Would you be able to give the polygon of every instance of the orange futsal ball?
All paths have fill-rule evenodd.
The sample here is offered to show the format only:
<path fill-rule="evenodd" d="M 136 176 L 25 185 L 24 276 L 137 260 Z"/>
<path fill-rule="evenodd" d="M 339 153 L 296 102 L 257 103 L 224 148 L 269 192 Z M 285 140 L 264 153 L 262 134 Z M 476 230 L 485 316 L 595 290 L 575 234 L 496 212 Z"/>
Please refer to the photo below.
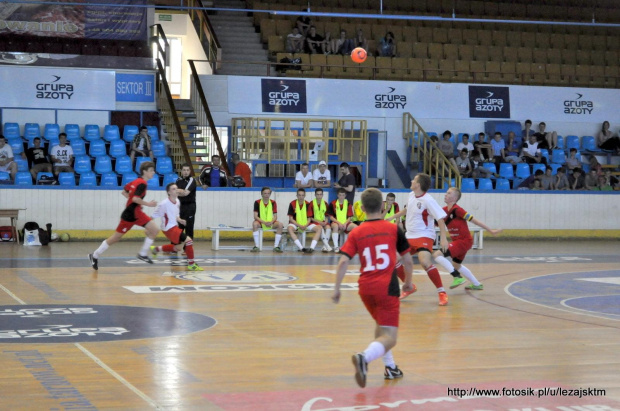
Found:
<path fill-rule="evenodd" d="M 352 51 L 351 56 L 352 61 L 356 63 L 362 63 L 366 60 L 367 56 L 367 51 L 360 47 L 357 47 Z"/>

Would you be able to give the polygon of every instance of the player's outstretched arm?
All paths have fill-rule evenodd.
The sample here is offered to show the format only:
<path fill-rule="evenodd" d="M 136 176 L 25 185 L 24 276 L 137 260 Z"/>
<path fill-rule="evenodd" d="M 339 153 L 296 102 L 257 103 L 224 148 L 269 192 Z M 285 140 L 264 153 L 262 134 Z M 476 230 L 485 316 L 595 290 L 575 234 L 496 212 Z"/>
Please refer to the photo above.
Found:
<path fill-rule="evenodd" d="M 492 229 L 482 222 L 476 219 L 477 218 L 472 218 L 471 222 L 476 225 L 484 229 L 493 235 L 494 235 L 498 234 L 502 232 L 502 229 Z"/>
<path fill-rule="evenodd" d="M 395 220 L 404 216 L 407 214 L 407 210 L 408 209 L 404 208 L 402 210 L 397 213 L 386 219 L 388 221 Z"/>
<path fill-rule="evenodd" d="M 340 291 L 340 287 L 345 275 L 349 265 L 349 259 L 346 255 L 342 255 L 338 263 L 337 270 L 337 276 L 335 281 L 334 292 L 332 299 L 335 304 L 339 302 L 341 294 Z"/>
<path fill-rule="evenodd" d="M 446 225 L 444 219 L 440 219 L 436 221 L 440 230 L 440 244 L 441 250 L 445 253 L 448 248 L 449 244 Z"/>

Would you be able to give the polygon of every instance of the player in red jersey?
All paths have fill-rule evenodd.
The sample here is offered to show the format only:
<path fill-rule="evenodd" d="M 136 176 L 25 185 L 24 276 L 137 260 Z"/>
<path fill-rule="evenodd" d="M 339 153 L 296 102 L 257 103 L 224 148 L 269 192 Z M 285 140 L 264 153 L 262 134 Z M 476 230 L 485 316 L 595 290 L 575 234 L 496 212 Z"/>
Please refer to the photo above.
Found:
<path fill-rule="evenodd" d="M 148 251 L 159 231 L 157 224 L 148 216 L 142 210 L 142 206 L 153 207 L 157 206 L 157 202 L 153 200 L 148 202 L 144 200 L 147 190 L 147 181 L 153 177 L 155 173 L 155 167 L 153 162 L 147 161 L 141 164 L 140 169 L 141 177 L 127 184 L 121 194 L 127 198 L 126 207 L 122 213 L 120 222 L 114 234 L 102 242 L 98 249 L 88 256 L 94 270 L 98 270 L 98 258 L 112 245 L 120 240 L 135 224 L 144 227 L 146 236 L 143 246 L 137 256 L 137 258 L 150 264 L 154 264 L 148 256 Z"/>
<path fill-rule="evenodd" d="M 340 252 L 342 254 L 337 267 L 337 275 L 333 297 L 334 303 L 338 303 L 341 295 L 340 287 L 351 259 L 358 253 L 360 260 L 359 295 L 368 311 L 376 322 L 375 339 L 364 352 L 353 355 L 352 360 L 356 370 L 355 378 L 360 387 L 365 387 L 368 363 L 383 356 L 385 367 L 384 378 L 389 379 L 402 378 L 403 373 L 395 364 L 391 350 L 396 344 L 399 321 L 400 295 L 399 283 L 394 267 L 400 258 L 404 267 L 405 275 L 403 290 L 409 291 L 413 289 L 412 278 L 413 261 L 410 252 L 410 247 L 404 234 L 396 225 L 384 220 L 382 212 L 382 194 L 378 189 L 368 188 L 361 194 L 362 208 L 367 213 L 367 220 L 350 233 Z"/>
<path fill-rule="evenodd" d="M 470 222 L 486 230 L 493 235 L 500 233 L 502 229 L 492 229 L 482 222 L 478 220 L 458 205 L 456 203 L 461 197 L 461 192 L 457 187 L 452 187 L 447 190 L 445 197 L 446 206 L 443 208 L 447 215 L 445 219 L 445 223 L 452 241 L 446 251 L 438 250 L 433 254 L 436 262 L 451 273 L 454 277 L 453 284 L 449 287 L 452 289 L 462 285 L 466 280 L 459 274 L 463 274 L 471 283 L 465 289 L 476 290 L 483 290 L 483 286 L 476 278 L 470 270 L 462 264 L 467 252 L 473 247 L 473 240 L 467 223 Z M 445 257 L 452 257 L 453 264 Z"/>

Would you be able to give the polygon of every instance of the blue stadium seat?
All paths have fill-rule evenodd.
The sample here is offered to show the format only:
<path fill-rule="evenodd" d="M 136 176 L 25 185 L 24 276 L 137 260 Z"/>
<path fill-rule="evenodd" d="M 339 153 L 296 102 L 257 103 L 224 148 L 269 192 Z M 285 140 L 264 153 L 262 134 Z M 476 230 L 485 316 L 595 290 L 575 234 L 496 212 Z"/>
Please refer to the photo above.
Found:
<path fill-rule="evenodd" d="M 80 187 L 96 187 L 97 185 L 96 174 L 92 172 L 88 172 L 80 175 L 79 184 Z"/>
<path fill-rule="evenodd" d="M 551 167 L 552 167 L 552 175 L 556 175 L 557 174 L 557 170 L 561 167 L 562 167 L 562 164 L 558 164 L 552 163 L 548 165 Z"/>
<path fill-rule="evenodd" d="M 571 148 L 575 148 L 579 151 L 580 145 L 578 136 L 574 135 L 568 135 L 570 136 L 566 136 L 566 151 L 569 152 Z"/>
<path fill-rule="evenodd" d="M 497 173 L 497 169 L 495 164 L 494 163 L 490 163 L 486 162 L 484 164 L 483 162 L 483 167 L 489 170 L 494 174 L 496 174 Z"/>
<path fill-rule="evenodd" d="M 108 173 L 106 173 L 102 174 L 100 184 L 100 186 L 105 187 L 118 187 L 118 178 L 116 174 L 112 172 Z"/>
<path fill-rule="evenodd" d="M 65 134 L 67 134 L 67 139 L 70 140 L 76 139 L 81 137 L 79 125 L 75 124 L 66 124 L 64 128 L 64 129 Z"/>
<path fill-rule="evenodd" d="M 125 125 L 123 131 L 123 140 L 130 143 L 133 142 L 135 135 L 139 133 L 139 129 L 137 126 L 131 125 Z"/>
<path fill-rule="evenodd" d="M 86 152 L 85 141 L 80 138 L 78 138 L 71 141 L 70 140 L 70 145 L 72 148 L 74 155 L 75 156 L 79 156 L 88 154 Z"/>
<path fill-rule="evenodd" d="M 563 150 L 565 148 L 564 144 L 564 140 L 563 136 L 558 136 L 557 139 L 557 148 Z"/>
<path fill-rule="evenodd" d="M 598 148 L 596 144 L 595 139 L 593 136 L 583 136 L 581 141 L 582 143 L 582 151 L 597 152 L 601 152 L 602 150 Z"/>
<path fill-rule="evenodd" d="M 45 125 L 44 132 L 44 138 L 47 140 L 54 139 L 58 139 L 59 134 L 60 132 L 60 128 L 58 124 L 52 124 L 48 123 Z"/>
<path fill-rule="evenodd" d="M 14 160 L 17 165 L 17 171 L 20 172 L 28 172 L 29 170 L 28 162 L 27 160 L 20 157 L 15 157 Z"/>
<path fill-rule="evenodd" d="M 4 184 L 5 183 L 10 183 L 10 179 L 11 179 L 10 173 L 1 171 L 0 174 L 0 182 Z"/>
<path fill-rule="evenodd" d="M 493 190 L 492 180 L 488 178 L 482 178 L 478 180 L 478 190 Z"/>
<path fill-rule="evenodd" d="M 159 141 L 154 141 L 152 142 L 152 146 L 153 156 L 156 158 L 162 157 L 167 155 L 166 150 L 165 143 L 161 141 L 157 140 Z"/>
<path fill-rule="evenodd" d="M 12 150 L 15 157 L 20 154 L 24 151 L 23 145 L 23 141 L 21 139 L 19 140 L 10 140 L 8 143 L 10 146 Z"/>
<path fill-rule="evenodd" d="M 510 183 L 508 180 L 502 179 L 498 179 L 496 183 L 496 190 L 510 190 Z"/>
<path fill-rule="evenodd" d="M 64 186 L 74 186 L 76 185 L 75 180 L 75 174 L 71 172 L 63 172 L 59 173 L 58 178 L 59 185 Z"/>
<path fill-rule="evenodd" d="M 17 172 L 15 176 L 15 180 L 14 184 L 16 185 L 27 186 L 31 186 L 33 185 L 32 181 L 32 177 L 30 173 L 26 171 L 27 172 Z"/>
<path fill-rule="evenodd" d="M 160 187 L 160 184 L 159 177 L 156 173 L 151 179 L 147 181 L 147 185 L 149 189 L 156 188 Z"/>
<path fill-rule="evenodd" d="M 538 170 L 542 170 L 544 174 L 546 170 L 546 166 L 543 164 L 533 164 L 532 167 L 532 174 L 536 174 L 534 173 Z"/>
<path fill-rule="evenodd" d="M 138 178 L 138 176 L 136 173 L 130 172 L 122 175 L 122 183 L 121 183 L 123 187 L 130 182 Z"/>
<path fill-rule="evenodd" d="M 84 139 L 88 141 L 92 141 L 100 139 L 101 137 L 100 129 L 98 125 L 94 125 L 90 124 L 85 126 L 85 132 Z"/>
<path fill-rule="evenodd" d="M 164 187 L 168 185 L 166 184 L 172 183 L 176 183 L 176 182 L 178 179 L 178 175 L 174 173 L 164 174 L 163 185 Z"/>
<path fill-rule="evenodd" d="M 89 155 L 92 157 L 96 157 L 108 154 L 106 152 L 105 142 L 102 140 L 93 140 L 95 141 L 91 141 L 89 149 Z"/>
<path fill-rule="evenodd" d="M 153 160 L 149 157 L 136 157 L 136 162 L 135 169 L 134 167 L 135 172 L 139 173 L 140 167 L 141 164 L 146 161 L 151 161 Z"/>
<path fill-rule="evenodd" d="M 518 163 L 516 167 L 516 171 L 515 176 L 521 179 L 528 178 L 531 174 L 530 168 L 529 164 L 525 163 Z"/>
<path fill-rule="evenodd" d="M 120 134 L 119 127 L 116 125 L 106 125 L 104 128 L 104 132 L 103 139 L 107 141 L 113 141 L 121 139 Z"/>
<path fill-rule="evenodd" d="M 94 169 L 95 173 L 100 174 L 109 173 L 107 172 L 112 172 L 112 166 L 111 159 L 108 155 L 103 155 L 101 156 L 96 157 Z"/>
<path fill-rule="evenodd" d="M 147 126 L 147 132 L 151 137 L 151 141 L 160 140 L 158 129 L 156 126 Z"/>
<path fill-rule="evenodd" d="M 131 160 L 129 156 L 125 155 L 126 156 L 121 156 L 116 159 L 115 172 L 119 174 L 124 174 L 132 172 L 132 165 Z"/>
<path fill-rule="evenodd" d="M 80 155 L 82 156 L 76 156 L 75 158 L 74 169 L 76 173 L 80 174 L 93 171 L 92 170 L 90 157 L 89 157 L 85 155 Z"/>
<path fill-rule="evenodd" d="M 589 172 L 591 168 L 589 163 L 582 163 L 581 167 L 584 173 L 588 173 Z"/>
<path fill-rule="evenodd" d="M 156 168 L 156 172 L 161 175 L 172 173 L 174 172 L 172 161 L 170 157 L 161 157 L 157 159 Z"/>
<path fill-rule="evenodd" d="M 60 143 L 58 139 L 54 139 L 47 141 L 48 152 L 52 150 L 53 147 L 59 145 Z"/>
<path fill-rule="evenodd" d="M 40 127 L 38 123 L 26 123 L 24 129 L 24 138 L 26 139 L 30 139 L 35 137 L 39 137 L 41 136 L 41 132 Z"/>
<path fill-rule="evenodd" d="M 509 179 L 513 179 L 514 177 L 514 172 L 512 164 L 508 163 L 500 163 L 499 172 L 500 177 L 503 177 Z"/>
<path fill-rule="evenodd" d="M 549 161 L 549 151 L 546 149 L 540 149 L 542 157 L 546 159 L 548 164 Z"/>
<path fill-rule="evenodd" d="M 556 149 L 552 150 L 551 162 L 553 163 L 560 164 L 564 164 L 566 161 L 566 157 L 565 152 L 561 149 Z"/>
<path fill-rule="evenodd" d="M 52 179 L 54 178 L 53 174 L 50 172 L 38 172 L 37 174 L 36 181 L 37 185 L 41 179 L 42 176 L 45 176 Z"/>
<path fill-rule="evenodd" d="M 127 155 L 126 143 L 122 140 L 115 140 L 110 143 L 109 154 L 112 157 L 117 158 L 122 156 Z"/>
<path fill-rule="evenodd" d="M 475 180 L 472 178 L 463 178 L 462 181 L 461 186 L 461 190 L 464 191 L 471 191 L 475 190 Z"/>
<path fill-rule="evenodd" d="M 8 139 L 17 139 L 21 138 L 20 128 L 18 123 L 14 123 L 10 122 L 12 123 L 5 123 L 4 126 L 3 131 L 3 135 Z"/>

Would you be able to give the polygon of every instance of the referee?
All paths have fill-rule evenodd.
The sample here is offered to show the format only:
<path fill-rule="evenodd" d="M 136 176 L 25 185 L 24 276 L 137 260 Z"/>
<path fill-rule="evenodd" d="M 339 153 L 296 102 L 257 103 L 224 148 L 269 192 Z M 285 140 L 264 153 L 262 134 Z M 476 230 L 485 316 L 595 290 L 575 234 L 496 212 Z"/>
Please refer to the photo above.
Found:
<path fill-rule="evenodd" d="M 194 240 L 194 223 L 196 211 L 196 189 L 197 187 L 196 180 L 190 176 L 191 172 L 191 165 L 187 164 L 183 164 L 181 172 L 181 176 L 176 182 L 178 189 L 178 197 L 180 201 L 180 218 L 186 220 L 186 225 L 178 224 L 181 229 L 185 229 L 185 234 Z"/>

